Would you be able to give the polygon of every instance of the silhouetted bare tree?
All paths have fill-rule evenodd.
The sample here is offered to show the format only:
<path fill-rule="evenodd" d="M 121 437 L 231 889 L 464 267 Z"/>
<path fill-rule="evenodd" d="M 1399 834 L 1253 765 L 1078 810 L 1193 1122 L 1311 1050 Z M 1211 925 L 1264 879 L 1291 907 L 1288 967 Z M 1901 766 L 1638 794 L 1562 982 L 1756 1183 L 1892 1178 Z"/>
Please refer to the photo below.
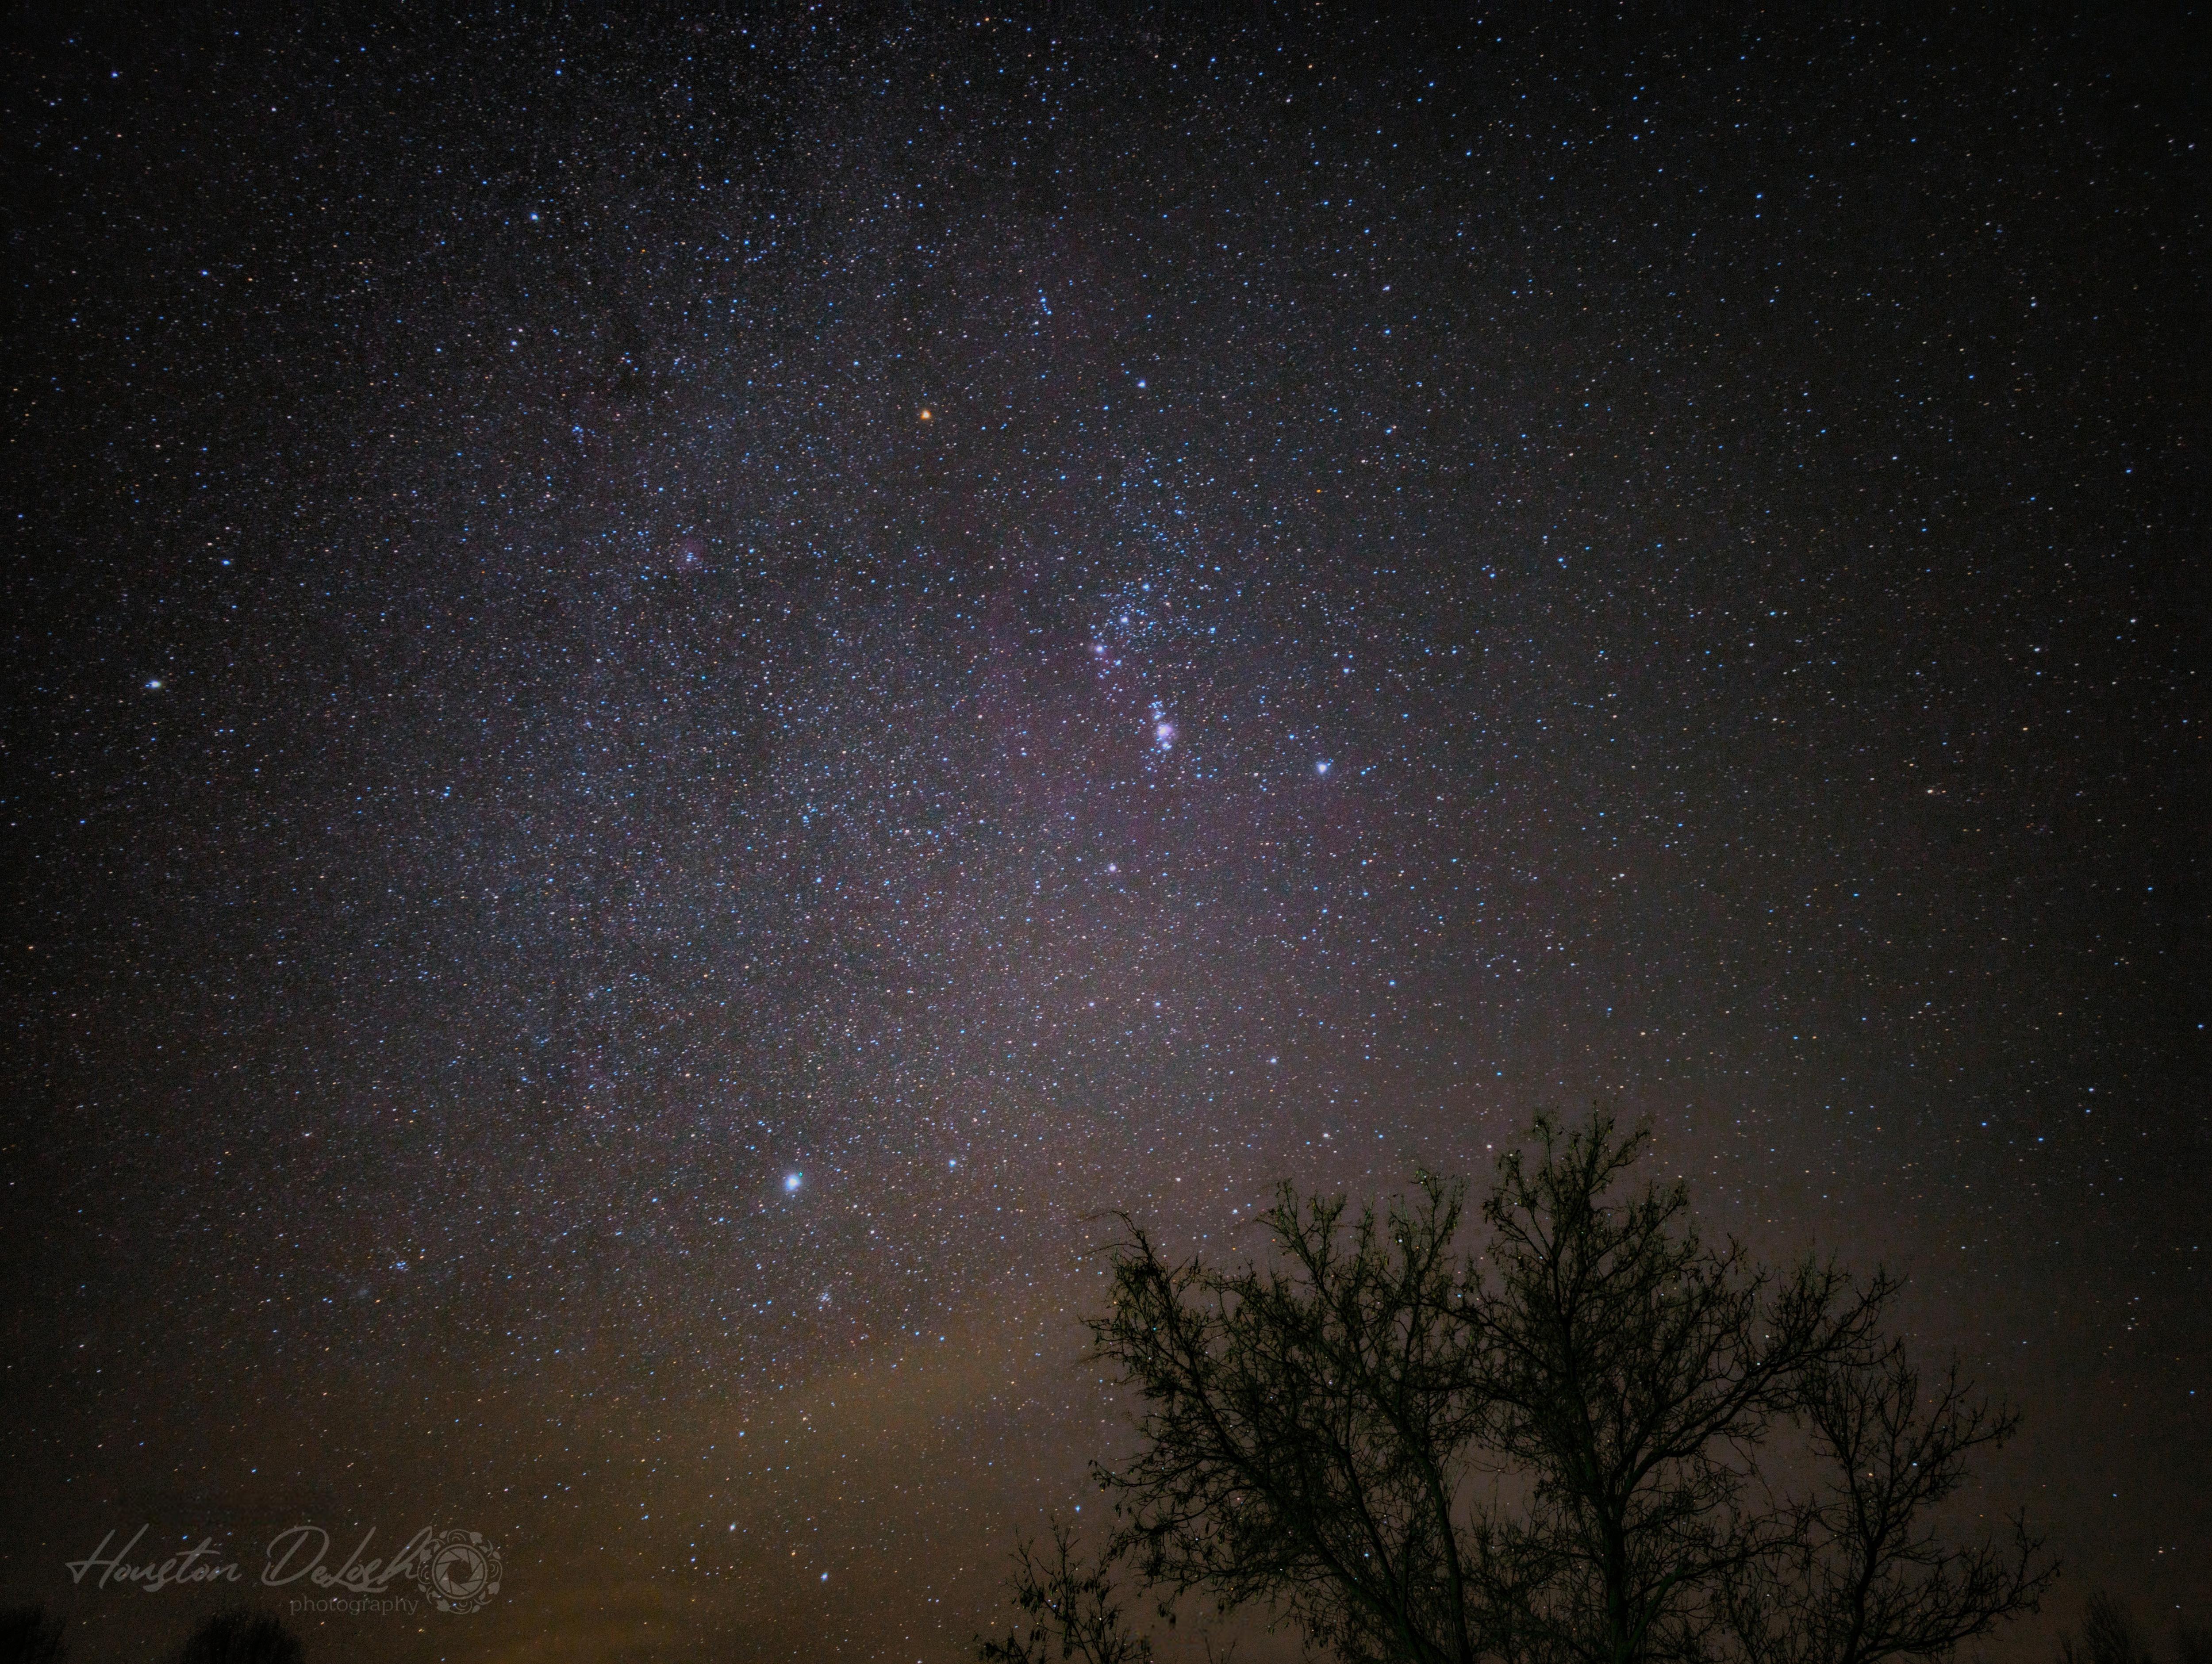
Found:
<path fill-rule="evenodd" d="M 1018 1543 L 1012 1582 L 1015 1602 L 1028 1621 L 1002 1641 L 983 1640 L 977 1649 L 983 1664 L 1150 1664 L 1154 1654 L 1148 1638 L 1127 1631 L 1110 1576 L 1110 1565 L 1085 1560 L 1078 1553 L 1071 1527 L 1056 1519 L 1051 1525 L 1051 1550 L 1042 1554 L 1034 1540 Z"/>
<path fill-rule="evenodd" d="M 2059 1654 L 2062 1664 L 2155 1664 L 2124 1605 L 2108 1593 L 2099 1591 L 2087 1601 L 2081 1636 L 2061 1635 Z"/>
<path fill-rule="evenodd" d="M 1931 1514 L 1964 1484 L 1973 1451 L 2004 1443 L 2018 1427 L 2017 1413 L 1975 1397 L 1954 1365 L 1926 1388 L 1900 1344 L 1890 1343 L 1872 1358 L 1815 1370 L 1808 1382 L 1802 1413 L 1829 1479 L 1826 1488 L 1802 1506 L 1785 1552 L 1754 1564 L 1727 1589 L 1733 1634 L 1750 1664 L 1879 1664 L 1890 1658 L 1939 1658 L 2035 1604 L 2057 1573 L 2018 1515 L 2007 1538 L 1958 1544 L 1937 1530 Z"/>
<path fill-rule="evenodd" d="M 304 1664 L 302 1646 L 279 1618 L 270 1614 L 239 1608 L 209 1618 L 192 1633 L 177 1655 L 177 1664 Z"/>
<path fill-rule="evenodd" d="M 1808 1260 L 1784 1274 L 1753 1264 L 1738 1243 L 1708 1248 L 1692 1224 L 1686 1187 L 1650 1186 L 1624 1202 L 1613 1198 L 1649 1139 L 1643 1127 L 1623 1134 L 1602 1110 L 1578 1129 L 1540 1115 L 1534 1127 L 1538 1161 L 1509 1151 L 1483 1214 L 1492 1230 L 1490 1274 L 1470 1268 L 1459 1307 L 1480 1346 L 1480 1379 L 1495 1405 L 1484 1426 L 1487 1449 L 1521 1473 L 1530 1490 L 1526 1523 L 1511 1533 L 1515 1575 L 1507 1600 L 1515 1651 L 1586 1664 L 1702 1660 L 1711 1649 L 1717 1588 L 1788 1546 L 1794 1520 L 1751 1497 L 1758 1453 L 1778 1418 L 1803 1410 L 1811 1382 L 1865 1356 L 1894 1284 L 1879 1274 L 1863 1290 L 1836 1268 Z"/>
<path fill-rule="evenodd" d="M 2062 1633 L 2059 1647 L 2059 1664 L 2160 1664 L 2155 1655 L 2143 1641 L 2125 1605 L 2106 1591 L 2094 1593 L 2086 1604 L 2080 1636 Z M 2212 1664 L 2212 1636 L 2199 1629 L 2183 1624 L 2174 1634 L 2174 1664 Z"/>
<path fill-rule="evenodd" d="M 68 1655 L 62 1620 L 49 1617 L 43 1606 L 35 1605 L 0 1611 L 0 1664 L 58 1664 Z"/>
<path fill-rule="evenodd" d="M 1179 1592 L 1202 1588 L 1229 1608 L 1259 1600 L 1285 1611 L 1314 1642 L 1352 1659 L 1469 1660 L 1481 1634 L 1480 1593 L 1489 1545 L 1481 1529 L 1462 1529 L 1454 1509 L 1487 1410 L 1470 1330 L 1454 1309 L 1452 1245 L 1464 1209 L 1459 1192 L 1431 1184 L 1416 1203 L 1364 1213 L 1346 1230 L 1341 1199 L 1303 1203 L 1288 1189 L 1265 1219 L 1282 1251 L 1281 1263 L 1229 1272 L 1167 1262 L 1134 1225 L 1115 1262 L 1115 1306 L 1095 1327 L 1097 1345 L 1143 1394 L 1142 1448 L 1127 1467 L 1100 1476 L 1123 1496 L 1129 1548 L 1144 1578 Z"/>
<path fill-rule="evenodd" d="M 1379 1212 L 1284 1189 L 1264 1219 L 1273 1254 L 1232 1271 L 1169 1260 L 1132 1220 L 1114 1252 L 1114 1304 L 1092 1324 L 1097 1349 L 1139 1395 L 1137 1454 L 1097 1475 L 1117 1496 L 1119 1530 L 1104 1551 L 1169 1596 L 1202 1592 L 1226 1610 L 1261 1606 L 1352 1664 L 1879 1664 L 1892 1658 L 1937 1659 L 2034 1603 L 2055 1572 L 2018 1522 L 2008 1543 L 1952 1544 L 1932 1514 L 1963 1482 L 1971 1454 L 2008 1437 L 2016 1422 L 1948 1373 L 1930 1387 L 1879 1327 L 1898 1285 L 1881 1273 L 1863 1284 L 1811 1258 L 1778 1272 L 1699 1237 L 1680 1184 L 1621 1193 L 1649 1138 L 1601 1109 L 1578 1127 L 1540 1116 L 1532 1155 L 1508 1152 L 1482 1210 L 1486 1253 L 1467 1254 L 1463 1188 L 1435 1181 Z M 1769 1445 L 1784 1435 L 1829 1470 L 1826 1486 L 1794 1500 L 1778 1485 Z M 1092 1588 L 1061 1539 L 1060 1584 Z M 1097 1618 L 1120 1615 L 1098 1584 Z"/>

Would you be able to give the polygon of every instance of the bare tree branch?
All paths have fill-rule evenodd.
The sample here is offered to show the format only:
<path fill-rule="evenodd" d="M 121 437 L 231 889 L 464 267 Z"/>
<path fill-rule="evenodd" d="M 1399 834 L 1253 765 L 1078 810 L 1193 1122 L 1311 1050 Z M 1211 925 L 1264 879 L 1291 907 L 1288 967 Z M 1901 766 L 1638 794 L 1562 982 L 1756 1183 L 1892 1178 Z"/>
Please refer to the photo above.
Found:
<path fill-rule="evenodd" d="M 1136 1222 L 1118 1214 L 1111 1309 L 1091 1322 L 1096 1352 L 1135 1392 L 1137 1453 L 1093 1473 L 1115 1498 L 1117 1529 L 1097 1570 L 1078 1565 L 1062 1533 L 1053 1561 L 1021 1551 L 1016 1597 L 1037 1626 L 982 1653 L 999 1664 L 1042 1664 L 1050 1655 L 1112 1664 L 1147 1657 L 1124 1628 L 1103 1567 L 1125 1558 L 1139 1581 L 1169 1597 L 1202 1593 L 1224 1613 L 1254 1606 L 1298 1627 L 1310 1647 L 1356 1664 L 1875 1664 L 1939 1660 L 2036 1603 L 2056 1570 L 2019 1521 L 2008 1541 L 1952 1542 L 1937 1522 L 1978 1452 L 2002 1443 L 2017 1423 L 1949 1372 L 1928 1384 L 1879 1327 L 1899 1285 L 1881 1272 L 1862 1283 L 1812 1258 L 1778 1272 L 1698 1234 L 1682 1186 L 1627 1185 L 1649 1137 L 1601 1108 L 1577 1127 L 1540 1115 L 1531 1153 L 1508 1152 L 1481 1211 L 1487 1252 L 1468 1256 L 1464 1187 L 1424 1178 L 1419 1194 L 1350 1216 L 1345 1199 L 1279 1192 L 1264 1259 L 1228 1270 L 1168 1260 Z M 1778 1448 L 1823 1467 L 1826 1483 L 1800 1496 L 1776 1485 Z M 2141 1658 L 2069 1654 L 2061 1664 L 2144 1664 Z"/>

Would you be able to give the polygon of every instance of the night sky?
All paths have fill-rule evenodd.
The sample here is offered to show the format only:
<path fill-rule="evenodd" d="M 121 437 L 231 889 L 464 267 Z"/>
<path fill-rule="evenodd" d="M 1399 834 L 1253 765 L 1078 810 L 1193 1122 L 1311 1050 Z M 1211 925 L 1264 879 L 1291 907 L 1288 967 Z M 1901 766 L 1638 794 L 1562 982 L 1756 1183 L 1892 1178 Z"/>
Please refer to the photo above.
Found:
<path fill-rule="evenodd" d="M 2212 1225 L 2205 861 L 2208 30 L 2192 9 L 1429 14 L 1400 28 L 1323 8 L 807 8 L 751 15 L 414 7 L 293 23 L 195 5 L 17 19 L 6 66 L 5 1122 L 0 1122 L 0 1602 L 46 1601 L 87 1661 L 151 1656 L 216 1600 L 74 1585 L 66 1569 L 115 1527 L 170 1554 L 209 1537 L 253 1578 L 277 1530 L 480 1530 L 505 1557 L 502 1593 L 474 1616 L 295 1618 L 313 1660 L 951 1660 L 989 1622 L 1012 1535 L 1097 1497 L 1081 1475 L 1124 1424 L 1080 1350 L 1112 1206 L 1212 1254 L 1280 1179 L 1373 1194 L 1430 1166 L 1480 1178 L 1536 1108 L 1607 1098 L 1657 1124 L 1654 1176 L 1684 1175 L 1712 1230 L 1910 1273 L 1900 1328 L 2027 1411 L 1961 1517 L 2027 1505 L 2069 1566 L 2049 1608 L 1987 1655 L 2039 1661 L 2094 1588 L 2120 1593 L 2154 1636 L 2212 1612 Z"/>

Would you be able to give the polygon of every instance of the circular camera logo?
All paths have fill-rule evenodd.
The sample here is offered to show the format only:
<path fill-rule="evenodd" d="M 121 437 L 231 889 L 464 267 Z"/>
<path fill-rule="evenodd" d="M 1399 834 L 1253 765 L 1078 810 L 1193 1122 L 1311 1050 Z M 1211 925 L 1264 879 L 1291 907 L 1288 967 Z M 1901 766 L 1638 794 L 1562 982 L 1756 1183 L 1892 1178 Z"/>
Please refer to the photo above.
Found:
<path fill-rule="evenodd" d="M 480 1533 L 456 1528 L 434 1537 L 427 1546 L 417 1581 L 422 1590 L 441 1612 L 467 1614 L 479 1609 L 499 1592 L 504 1565 L 498 1551 Z"/>

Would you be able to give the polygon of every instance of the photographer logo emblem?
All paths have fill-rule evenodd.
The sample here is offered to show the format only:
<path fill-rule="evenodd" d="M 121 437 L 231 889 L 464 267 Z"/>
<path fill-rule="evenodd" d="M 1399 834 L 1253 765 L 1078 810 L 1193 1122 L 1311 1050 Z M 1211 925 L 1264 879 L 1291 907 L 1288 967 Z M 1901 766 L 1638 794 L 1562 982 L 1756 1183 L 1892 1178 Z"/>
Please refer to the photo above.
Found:
<path fill-rule="evenodd" d="M 497 1549 L 478 1532 L 455 1528 L 433 1538 L 423 1548 L 416 1580 L 424 1593 L 441 1612 L 461 1614 L 476 1612 L 499 1592 L 504 1565 Z"/>

